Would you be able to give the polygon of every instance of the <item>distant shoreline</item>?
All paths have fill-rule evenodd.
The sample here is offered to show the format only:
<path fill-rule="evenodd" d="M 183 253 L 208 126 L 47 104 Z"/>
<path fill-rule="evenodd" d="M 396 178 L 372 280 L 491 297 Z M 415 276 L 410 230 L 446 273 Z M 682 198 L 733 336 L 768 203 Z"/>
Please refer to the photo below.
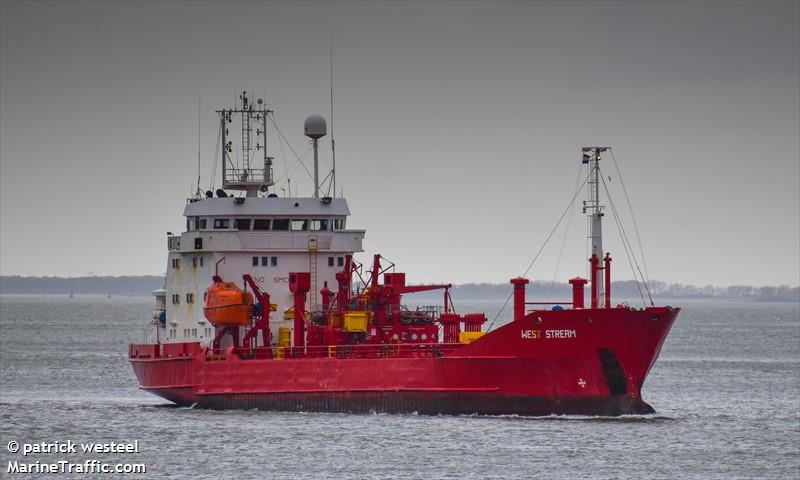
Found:
<path fill-rule="evenodd" d="M 101 295 L 134 296 L 150 295 L 152 291 L 164 287 L 164 276 L 115 276 L 67 277 L 40 277 L 0 276 L 0 294 L 60 295 Z M 800 287 L 780 286 L 737 286 L 717 287 L 709 285 L 701 287 L 679 284 L 669 284 L 659 281 L 651 281 L 650 286 L 653 296 L 662 299 L 704 298 L 709 299 L 734 299 L 756 301 L 800 302 Z M 473 298 L 505 298 L 511 293 L 511 285 L 504 283 L 500 284 L 484 283 L 468 283 L 453 286 L 452 294 L 456 296 L 467 296 Z M 569 298 L 571 292 L 569 284 L 534 281 L 528 285 L 529 296 L 539 298 Z M 638 298 L 647 292 L 641 292 L 634 281 L 612 282 L 612 295 L 617 298 Z M 421 298 L 431 298 L 440 297 L 438 293 L 430 292 L 416 295 Z"/>

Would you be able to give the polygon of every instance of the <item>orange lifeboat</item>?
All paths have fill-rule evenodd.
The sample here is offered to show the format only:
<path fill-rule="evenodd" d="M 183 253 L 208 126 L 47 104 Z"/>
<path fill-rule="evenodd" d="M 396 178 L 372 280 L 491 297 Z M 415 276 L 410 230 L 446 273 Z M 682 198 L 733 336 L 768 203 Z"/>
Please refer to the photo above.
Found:
<path fill-rule="evenodd" d="M 252 294 L 241 289 L 233 282 L 218 281 L 212 284 L 207 290 L 206 301 L 204 309 L 204 314 L 210 323 L 216 326 L 243 326 L 248 324 L 253 306 L 253 298 Z"/>

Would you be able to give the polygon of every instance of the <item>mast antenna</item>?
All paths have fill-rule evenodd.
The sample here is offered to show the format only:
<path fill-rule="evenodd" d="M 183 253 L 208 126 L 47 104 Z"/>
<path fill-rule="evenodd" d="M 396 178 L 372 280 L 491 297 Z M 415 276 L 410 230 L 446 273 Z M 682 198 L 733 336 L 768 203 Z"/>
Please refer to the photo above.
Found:
<path fill-rule="evenodd" d="M 333 30 L 331 30 L 330 49 L 330 130 L 331 140 L 332 162 L 332 183 L 333 197 L 336 198 L 336 167 L 335 150 L 334 127 L 334 88 L 333 77 L 334 73 L 333 64 Z"/>
<path fill-rule="evenodd" d="M 201 94 L 198 97 L 198 135 L 197 158 L 197 181 L 195 195 L 196 198 L 202 198 L 202 192 L 200 187 L 201 175 L 201 120 L 202 116 L 201 103 Z"/>
<path fill-rule="evenodd" d="M 246 191 L 246 197 L 257 197 L 259 193 L 267 193 L 269 187 L 273 185 L 272 162 L 273 158 L 267 154 L 267 122 L 272 110 L 268 109 L 260 97 L 253 103 L 246 90 L 241 92 L 234 108 L 216 111 L 220 117 L 222 170 L 223 176 L 223 189 L 227 188 Z M 234 117 L 239 117 L 236 123 L 241 125 L 241 141 L 230 131 L 234 126 Z M 256 161 L 259 154 L 263 157 L 263 163 L 260 167 Z M 232 158 L 235 146 L 236 157 Z"/>

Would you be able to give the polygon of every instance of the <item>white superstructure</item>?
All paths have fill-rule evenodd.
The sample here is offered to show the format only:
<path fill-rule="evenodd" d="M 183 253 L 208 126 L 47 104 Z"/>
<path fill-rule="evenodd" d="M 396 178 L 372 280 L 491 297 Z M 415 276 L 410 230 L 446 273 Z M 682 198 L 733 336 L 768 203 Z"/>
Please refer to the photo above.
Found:
<path fill-rule="evenodd" d="M 164 343 L 194 341 L 209 345 L 215 336 L 214 328 L 205 318 L 203 311 L 205 290 L 213 283 L 212 277 L 216 272 L 227 281 L 233 281 L 243 288 L 242 275 L 249 274 L 263 291 L 269 293 L 271 303 L 277 306 L 270 319 L 273 345 L 277 341 L 279 327 L 292 328 L 291 313 L 287 314 L 294 302 L 288 287 L 289 272 L 310 272 L 312 283 L 307 305 L 311 312 L 318 310 L 320 304 L 319 291 L 326 283 L 332 289 L 336 288 L 335 274 L 343 268 L 346 256 L 361 251 L 365 230 L 347 229 L 347 217 L 351 214 L 344 198 L 280 198 L 268 189 L 272 185 L 271 158 L 266 153 L 266 120 L 270 111 L 263 108 L 260 100 L 256 109 L 242 93 L 242 104 L 231 110 L 220 110 L 223 163 L 223 189 L 240 190 L 242 196 L 231 196 L 221 189 L 215 198 L 209 191 L 206 196 L 189 199 L 183 213 L 186 219 L 185 231 L 178 235 L 169 235 L 165 292 L 158 295 L 165 306 L 157 305 L 156 320 L 159 340 Z M 234 151 L 229 130 L 237 115 L 242 116 L 242 142 L 237 147 L 237 161 L 232 161 L 230 152 Z M 257 128 L 255 142 L 251 137 L 254 123 Z M 253 167 L 260 156 L 264 166 Z M 315 197 L 320 188 L 315 184 Z"/>

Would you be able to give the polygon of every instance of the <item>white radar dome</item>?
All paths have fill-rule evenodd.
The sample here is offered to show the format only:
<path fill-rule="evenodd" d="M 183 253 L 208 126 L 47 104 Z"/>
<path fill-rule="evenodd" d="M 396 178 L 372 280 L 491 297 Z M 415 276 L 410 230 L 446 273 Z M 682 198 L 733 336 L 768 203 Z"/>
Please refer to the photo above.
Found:
<path fill-rule="evenodd" d="M 304 134 L 309 137 L 313 139 L 317 139 L 326 135 L 326 121 L 320 114 L 314 114 L 307 117 L 304 123 Z"/>

